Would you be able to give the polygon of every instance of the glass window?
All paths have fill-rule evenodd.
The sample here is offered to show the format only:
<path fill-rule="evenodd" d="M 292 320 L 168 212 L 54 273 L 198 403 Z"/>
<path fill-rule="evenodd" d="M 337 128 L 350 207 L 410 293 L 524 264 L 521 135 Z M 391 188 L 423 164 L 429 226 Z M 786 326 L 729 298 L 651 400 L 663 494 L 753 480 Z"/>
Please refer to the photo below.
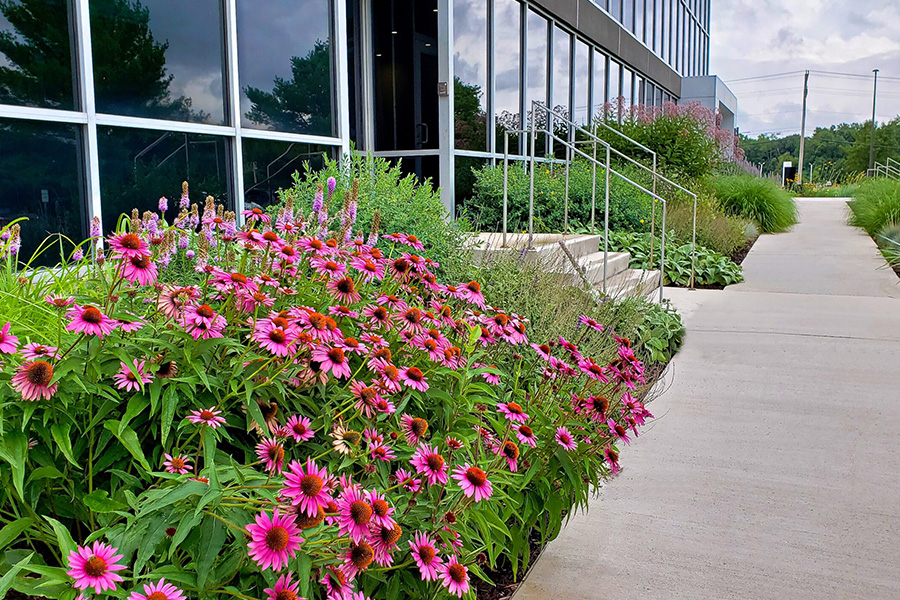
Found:
<path fill-rule="evenodd" d="M 228 148 L 225 137 L 127 128 L 98 127 L 100 181 L 104 232 L 113 230 L 120 215 L 136 208 L 140 211 L 158 211 L 158 197 L 165 196 L 170 199 L 166 216 L 170 222 L 177 216 L 182 180 L 189 183 L 191 201 L 202 205 L 206 196 L 211 195 L 219 202 L 232 206 L 229 190 Z"/>
<path fill-rule="evenodd" d="M 457 215 L 465 214 L 480 226 L 497 226 L 500 224 L 492 223 L 488 224 L 478 221 L 483 208 L 477 200 L 474 192 L 476 180 L 475 172 L 490 164 L 491 160 L 466 156 L 455 156 L 455 184 L 454 188 L 455 196 L 455 204 Z"/>
<path fill-rule="evenodd" d="M 553 33 L 553 62 L 552 85 L 550 106 L 560 114 L 570 118 L 570 48 L 571 36 L 559 28 L 554 26 Z"/>
<path fill-rule="evenodd" d="M 609 62 L 608 85 L 609 89 L 608 96 L 608 101 L 611 105 L 611 109 L 615 115 L 621 104 L 621 80 L 620 65 L 614 61 L 610 60 Z"/>
<path fill-rule="evenodd" d="M 327 0 L 237 0 L 237 23 L 242 123 L 244 127 L 330 136 L 335 134 L 332 92 L 334 88 L 332 62 L 331 25 L 331 3 Z"/>
<path fill-rule="evenodd" d="M 604 105 L 607 101 L 606 62 L 606 56 L 595 50 L 593 52 L 593 68 L 592 85 L 593 89 L 592 100 L 592 105 L 589 117 L 592 119 L 601 114 L 604 110 Z"/>
<path fill-rule="evenodd" d="M 623 7 L 622 16 L 622 25 L 628 30 L 632 32 L 635 30 L 634 23 L 634 8 L 635 0 L 622 0 Z"/>
<path fill-rule="evenodd" d="M 664 40 L 664 0 L 652 0 L 654 5 L 654 50 L 659 57 L 663 58 Z"/>
<path fill-rule="evenodd" d="M 637 39 L 646 42 L 646 31 L 644 18 L 645 14 L 644 5 L 645 7 L 645 0 L 634 0 L 635 6 L 634 13 L 635 11 L 635 23 L 634 32 Z"/>
<path fill-rule="evenodd" d="M 547 70 L 548 56 L 547 37 L 548 25 L 547 20 L 533 12 L 529 11 L 527 17 L 527 48 L 525 98 L 526 102 L 526 111 L 530 114 L 532 101 L 547 102 Z"/>
<path fill-rule="evenodd" d="M 172 0 L 146 0 L 132 3 L 119 0 L 90 0 L 90 13 L 96 107 L 98 112 L 152 118 L 225 124 L 223 61 L 224 51 L 222 4 L 219 0 L 193 0 L 189 3 Z"/>
<path fill-rule="evenodd" d="M 22 245 L 18 256 L 20 260 L 27 262 L 46 237 L 59 232 L 79 244 L 85 237 L 85 204 L 83 199 L 80 160 L 80 126 L 4 119 L 0 119 L 0 154 L 3 158 L 3 167 L 0 171 L 0 228 L 21 217 L 26 217 L 28 221 L 20 222 Z M 58 243 L 39 257 L 35 264 L 54 264 L 59 260 Z M 66 256 L 74 249 L 67 242 L 63 248 Z"/>
<path fill-rule="evenodd" d="M 494 107 L 497 130 L 496 141 L 496 152 L 502 152 L 504 143 L 502 131 L 506 129 L 520 129 L 522 125 L 520 119 L 520 40 L 521 6 L 517 0 L 494 0 L 494 89 L 495 93 Z M 510 137 L 510 152 L 517 153 L 517 138 Z"/>
<path fill-rule="evenodd" d="M 0 104 L 9 104 L 70 110 L 75 108 L 72 57 L 73 34 L 70 29 L 71 2 L 66 0 L 40 0 L 36 1 L 11 0 L 0 3 Z"/>
<path fill-rule="evenodd" d="M 609 6 L 608 10 L 612 17 L 618 22 L 622 22 L 622 0 L 609 0 Z"/>
<path fill-rule="evenodd" d="M 622 70 L 622 88 L 620 94 L 622 98 L 622 106 L 626 113 L 633 103 L 633 72 L 627 68 L 623 67 Z"/>
<path fill-rule="evenodd" d="M 644 78 L 638 75 L 635 75 L 634 84 L 634 93 L 633 104 L 638 105 L 645 104 L 645 95 Z"/>
<path fill-rule="evenodd" d="M 456 0 L 453 5 L 454 33 L 454 61 L 455 83 L 454 101 L 455 121 L 455 147 L 460 149 L 486 151 L 487 137 L 486 93 L 487 89 L 487 3 L 482 0 Z"/>
<path fill-rule="evenodd" d="M 654 104 L 661 107 L 663 102 L 663 92 L 661 88 L 657 87 L 655 89 L 655 95 Z"/>
<path fill-rule="evenodd" d="M 262 208 L 278 202 L 277 190 L 291 188 L 293 181 L 293 174 L 298 171 L 302 174 L 309 171 L 321 170 L 324 166 L 324 156 L 333 152 L 334 147 L 244 138 L 242 142 L 244 182 L 244 197 L 246 209 Z"/>
<path fill-rule="evenodd" d="M 585 43 L 580 40 L 576 39 L 575 43 L 574 64 L 574 98 L 573 113 L 574 121 L 579 124 L 587 123 L 591 119 L 590 101 L 589 94 L 591 87 L 591 76 L 589 60 L 591 50 Z"/>

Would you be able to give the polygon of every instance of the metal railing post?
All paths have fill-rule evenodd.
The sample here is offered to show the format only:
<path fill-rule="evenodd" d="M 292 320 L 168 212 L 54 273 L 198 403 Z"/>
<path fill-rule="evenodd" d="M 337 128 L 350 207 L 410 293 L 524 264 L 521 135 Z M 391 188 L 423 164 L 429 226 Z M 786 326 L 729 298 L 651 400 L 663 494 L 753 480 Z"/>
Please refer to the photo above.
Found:
<path fill-rule="evenodd" d="M 508 213 L 508 183 L 509 137 L 509 133 L 507 130 L 504 134 L 504 151 L 503 184 L 503 219 L 502 242 L 502 247 L 507 247 Z"/>
<path fill-rule="evenodd" d="M 693 210 L 692 239 L 691 260 L 691 270 L 690 289 L 694 290 L 695 284 L 695 268 L 696 246 L 696 235 L 697 213 L 697 197 L 694 195 Z"/>
<path fill-rule="evenodd" d="M 596 194 L 596 164 L 597 158 L 596 159 L 597 144 L 594 139 L 593 144 L 592 180 L 592 188 L 591 211 L 591 234 L 595 234 L 595 216 Z"/>
<path fill-rule="evenodd" d="M 569 196 L 569 192 L 571 161 L 571 149 L 567 144 L 566 149 L 565 180 L 564 201 L 564 235 L 568 235 L 568 216 Z"/>
<path fill-rule="evenodd" d="M 604 230 L 604 253 L 603 276 L 603 290 L 604 296 L 607 292 L 607 269 L 609 246 L 608 233 L 609 235 L 609 209 L 610 187 L 610 180 L 611 158 L 610 148 L 607 144 L 606 149 L 605 187 Z"/>
<path fill-rule="evenodd" d="M 660 269 L 660 276 L 659 283 L 660 287 L 659 298 L 661 304 L 663 300 L 664 288 L 665 249 L 665 229 L 666 213 L 667 209 L 666 204 L 664 200 L 662 208 L 662 236 L 660 250 L 661 250 Z"/>
<path fill-rule="evenodd" d="M 529 241 L 528 248 L 533 249 L 533 223 L 534 201 L 534 186 L 536 162 L 536 151 L 535 147 L 536 129 L 536 116 L 534 113 L 534 108 L 532 108 L 531 134 L 530 149 L 531 168 L 530 179 L 529 208 L 529 214 L 528 237 Z"/>

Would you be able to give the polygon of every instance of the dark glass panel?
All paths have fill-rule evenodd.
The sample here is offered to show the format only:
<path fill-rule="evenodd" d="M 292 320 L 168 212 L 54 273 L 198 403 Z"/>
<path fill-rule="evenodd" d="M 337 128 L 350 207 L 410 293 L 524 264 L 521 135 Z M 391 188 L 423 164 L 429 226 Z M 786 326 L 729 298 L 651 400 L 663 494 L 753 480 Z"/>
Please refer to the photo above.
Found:
<path fill-rule="evenodd" d="M 503 132 L 507 129 L 520 129 L 522 125 L 520 117 L 520 75 L 521 59 L 520 52 L 521 4 L 516 0 L 494 0 L 494 87 L 495 91 L 494 108 L 496 123 L 496 152 L 503 152 L 504 144 Z M 510 136 L 510 154 L 518 153 L 518 136 Z"/>
<path fill-rule="evenodd" d="M 71 0 L 6 0 L 0 3 L 0 104 L 8 104 L 71 110 L 75 108 L 72 51 L 74 37 L 71 28 Z"/>
<path fill-rule="evenodd" d="M 454 49 L 455 91 L 454 96 L 455 128 L 455 147 L 459 149 L 483 151 L 487 149 L 487 122 L 486 103 L 487 81 L 487 3 L 483 0 L 456 0 L 453 4 L 454 32 Z"/>
<path fill-rule="evenodd" d="M 589 117 L 592 119 L 603 112 L 605 103 L 607 102 L 606 93 L 606 56 L 594 49 L 593 54 L 593 73 L 592 77 L 593 95 L 593 103 Z"/>
<path fill-rule="evenodd" d="M 617 111 L 620 104 L 620 97 L 621 93 L 620 86 L 620 71 L 621 67 L 617 62 L 610 60 L 609 65 L 608 81 L 609 87 L 608 101 L 611 105 L 612 111 Z"/>
<path fill-rule="evenodd" d="M 622 103 L 623 108 L 627 112 L 633 102 L 633 75 L 632 71 L 624 67 L 622 69 L 622 87 L 621 91 Z"/>
<path fill-rule="evenodd" d="M 547 100 L 548 34 L 548 24 L 547 20 L 533 12 L 529 11 L 526 18 L 527 36 L 526 76 L 525 88 L 526 110 L 530 115 L 532 108 L 532 101 L 538 101 L 546 104 Z"/>
<path fill-rule="evenodd" d="M 20 223 L 22 247 L 19 253 L 19 260 L 27 262 L 46 237 L 59 232 L 78 244 L 85 238 L 85 204 L 83 196 L 83 179 L 81 173 L 81 150 L 80 127 L 75 125 L 53 124 L 6 119 L 0 119 L 0 156 L 4 157 L 0 165 L 0 229 L 21 216 L 29 220 Z M 55 264 L 60 257 L 58 244 L 43 254 L 34 264 Z M 67 256 L 74 248 L 66 241 L 63 249 Z"/>
<path fill-rule="evenodd" d="M 457 216 L 461 216 L 464 213 L 472 213 L 473 217 L 479 212 L 478 207 L 474 206 L 472 200 L 476 178 L 474 172 L 480 169 L 491 162 L 487 159 L 457 155 L 455 158 L 455 204 Z M 502 165 L 502 161 L 498 163 Z"/>
<path fill-rule="evenodd" d="M 332 91 L 334 87 L 331 26 L 331 3 L 327 0 L 237 0 L 237 24 L 242 123 L 244 127 L 329 136 L 336 135 Z"/>
<path fill-rule="evenodd" d="M 230 190 L 229 153 L 225 137 L 127 128 L 98 127 L 100 180 L 104 232 L 113 230 L 120 215 L 136 208 L 141 211 L 158 211 L 158 199 L 162 196 L 169 198 L 167 218 L 170 222 L 177 216 L 182 181 L 188 181 L 191 201 L 202 205 L 206 195 L 211 195 L 219 202 L 233 207 Z"/>
<path fill-rule="evenodd" d="M 244 184 L 244 198 L 245 208 L 262 208 L 278 202 L 278 190 L 291 188 L 293 181 L 293 174 L 299 171 L 301 175 L 309 171 L 321 170 L 324 166 L 324 155 L 333 155 L 335 147 L 254 139 L 245 137 L 242 141 Z"/>
<path fill-rule="evenodd" d="M 591 88 L 591 76 L 589 60 L 591 49 L 583 42 L 577 39 L 575 43 L 574 64 L 574 104 L 573 109 L 574 121 L 579 124 L 583 124 L 589 121 L 591 116 L 589 92 Z"/>
<path fill-rule="evenodd" d="M 570 117 L 570 49 L 571 35 L 559 28 L 553 27 L 553 67 L 550 106 L 559 114 Z"/>
<path fill-rule="evenodd" d="M 222 2 L 215 0 L 193 0 L 189 3 L 173 0 L 90 0 L 91 38 L 97 112 L 150 118 L 223 124 L 226 120 L 223 68 L 224 45 Z"/>

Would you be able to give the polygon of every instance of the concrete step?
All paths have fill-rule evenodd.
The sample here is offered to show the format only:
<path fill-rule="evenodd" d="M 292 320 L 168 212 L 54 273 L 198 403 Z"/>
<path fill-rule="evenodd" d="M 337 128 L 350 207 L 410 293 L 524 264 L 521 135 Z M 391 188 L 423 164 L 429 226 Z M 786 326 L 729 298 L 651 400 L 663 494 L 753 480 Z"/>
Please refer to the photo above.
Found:
<path fill-rule="evenodd" d="M 652 299 L 659 289 L 659 270 L 648 271 L 636 269 L 627 269 L 612 277 L 608 277 L 606 293 L 609 297 L 620 298 L 642 296 Z M 598 291 L 602 291 L 602 280 L 594 286 Z"/>
<path fill-rule="evenodd" d="M 586 278 L 594 284 L 602 282 L 604 261 L 604 253 L 601 251 L 586 256 L 579 261 L 585 272 Z M 625 252 L 609 252 L 606 265 L 607 275 L 607 279 L 615 276 L 627 269 L 631 259 L 630 254 Z"/>

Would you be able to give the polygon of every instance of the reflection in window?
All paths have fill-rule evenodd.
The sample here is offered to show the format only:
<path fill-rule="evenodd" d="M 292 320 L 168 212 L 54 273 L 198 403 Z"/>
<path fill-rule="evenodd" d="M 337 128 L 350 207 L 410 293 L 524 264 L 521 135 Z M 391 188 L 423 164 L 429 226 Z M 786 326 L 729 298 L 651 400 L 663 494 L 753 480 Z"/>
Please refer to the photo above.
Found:
<path fill-rule="evenodd" d="M 57 232 L 67 236 L 75 243 L 80 243 L 85 238 L 83 201 L 79 159 L 80 153 L 80 135 L 78 126 L 0 119 L 0 154 L 3 158 L 3 167 L 0 171 L 0 229 L 19 217 L 26 217 L 28 221 L 20 222 L 22 245 L 18 256 L 20 260 L 27 262 L 46 237 Z M 53 264 L 59 260 L 58 244 L 42 255 L 34 264 Z M 64 251 L 67 256 L 74 248 L 66 241 Z"/>
<path fill-rule="evenodd" d="M 591 50 L 584 42 L 576 39 L 575 45 L 574 62 L 574 94 L 573 119 L 576 123 L 581 124 L 587 123 L 590 119 L 591 115 L 589 104 L 589 92 L 591 84 L 589 58 Z"/>
<path fill-rule="evenodd" d="M 610 60 L 609 63 L 609 72 L 608 77 L 609 89 L 608 100 L 611 104 L 611 109 L 615 114 L 619 109 L 621 102 L 620 97 L 621 93 L 620 86 L 620 65 L 614 61 Z M 618 116 L 614 114 L 613 116 Z"/>
<path fill-rule="evenodd" d="M 548 49 L 547 45 L 548 27 L 547 20 L 529 10 L 526 21 L 527 31 L 527 48 L 525 92 L 526 96 L 526 111 L 530 114 L 532 110 L 532 101 L 537 101 L 547 104 L 547 75 Z"/>
<path fill-rule="evenodd" d="M 74 108 L 72 60 L 72 33 L 70 29 L 70 0 L 8 0 L 0 3 L 0 104 L 9 104 L 70 110 Z"/>
<path fill-rule="evenodd" d="M 609 6 L 608 11 L 616 21 L 621 22 L 622 20 L 622 0 L 609 0 Z"/>
<path fill-rule="evenodd" d="M 329 0 L 237 0 L 238 51 L 241 95 L 242 123 L 244 127 L 330 136 L 334 135 L 331 24 L 331 9 Z"/>
<path fill-rule="evenodd" d="M 554 111 L 568 118 L 570 117 L 570 48 L 571 36 L 558 27 L 553 27 L 553 63 L 552 84 L 550 104 Z"/>
<path fill-rule="evenodd" d="M 189 181 L 190 200 L 202 206 L 206 196 L 211 195 L 219 202 L 232 206 L 229 188 L 228 150 L 224 137 L 126 128 L 98 127 L 100 181 L 104 232 L 114 229 L 119 216 L 137 207 L 140 211 L 158 211 L 158 198 L 163 195 L 170 199 L 166 218 L 170 223 L 177 215 L 182 181 Z"/>
<path fill-rule="evenodd" d="M 474 189 L 476 181 L 475 171 L 480 170 L 491 162 L 486 159 L 457 155 L 455 158 L 455 187 L 454 185 L 456 211 L 458 216 L 466 212 L 472 217 L 477 215 L 480 211 L 480 207 L 474 205 L 470 200 L 474 195 Z"/>
<path fill-rule="evenodd" d="M 636 105 L 644 104 L 644 93 L 645 95 L 644 79 L 640 76 L 636 75 L 634 81 L 633 104 Z"/>
<path fill-rule="evenodd" d="M 622 105 L 625 111 L 629 109 L 633 101 L 633 72 L 623 66 L 622 71 L 622 88 L 620 94 L 622 98 Z"/>
<path fill-rule="evenodd" d="M 244 183 L 244 200 L 246 209 L 266 207 L 279 201 L 277 190 L 292 187 L 294 173 L 299 171 L 301 175 L 311 170 L 315 171 L 324 168 L 324 155 L 332 153 L 332 147 L 295 143 L 243 138 L 242 142 Z"/>
<path fill-rule="evenodd" d="M 221 2 L 214 0 L 193 0 L 189 4 L 172 0 L 90 0 L 91 34 L 97 112 L 152 118 L 225 124 L 223 62 L 224 45 Z"/>
<path fill-rule="evenodd" d="M 592 99 L 593 103 L 589 117 L 592 119 L 603 112 L 605 103 L 607 102 L 606 89 L 606 56 L 595 50 L 593 52 L 593 69 L 592 82 L 593 90 Z"/>
<path fill-rule="evenodd" d="M 646 42 L 647 40 L 645 33 L 646 31 L 644 17 L 645 19 L 645 9 L 644 11 L 645 0 L 634 0 L 635 4 L 635 25 L 634 32 L 637 39 Z"/>
<path fill-rule="evenodd" d="M 635 0 L 622 0 L 623 7 L 622 16 L 622 25 L 629 31 L 634 32 L 634 6 Z"/>
<path fill-rule="evenodd" d="M 482 0 L 456 0 L 453 4 L 454 34 L 454 63 L 455 81 L 454 100 L 455 122 L 455 148 L 482 151 L 486 149 L 487 135 L 486 93 L 487 89 L 487 3 Z"/>
<path fill-rule="evenodd" d="M 520 121 L 520 38 L 521 4 L 516 0 L 494 0 L 494 88 L 495 92 L 494 105 L 495 117 L 497 125 L 496 142 L 496 152 L 503 152 L 504 141 L 502 132 L 506 129 L 519 129 L 523 126 Z M 510 136 L 510 153 L 518 153 L 518 137 Z"/>

